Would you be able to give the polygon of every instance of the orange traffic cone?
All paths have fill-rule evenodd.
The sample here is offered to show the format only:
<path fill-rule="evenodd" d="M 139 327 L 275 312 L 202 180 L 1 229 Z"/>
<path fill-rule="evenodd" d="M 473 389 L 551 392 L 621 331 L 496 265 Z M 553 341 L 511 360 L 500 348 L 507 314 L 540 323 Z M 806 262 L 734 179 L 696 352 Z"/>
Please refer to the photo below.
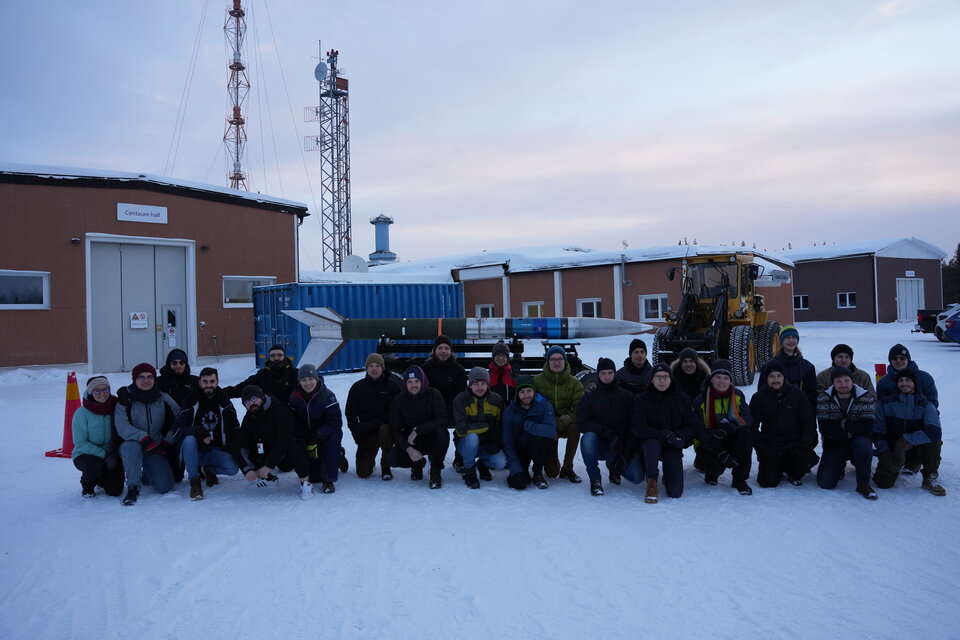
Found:
<path fill-rule="evenodd" d="M 70 371 L 67 376 L 65 407 L 62 448 L 45 452 L 45 457 L 70 458 L 73 450 L 72 427 L 72 421 L 74 413 L 81 407 L 81 403 L 76 374 L 77 373 Z"/>
<path fill-rule="evenodd" d="M 875 364 L 875 384 L 879 382 L 887 373 L 887 364 Z"/>

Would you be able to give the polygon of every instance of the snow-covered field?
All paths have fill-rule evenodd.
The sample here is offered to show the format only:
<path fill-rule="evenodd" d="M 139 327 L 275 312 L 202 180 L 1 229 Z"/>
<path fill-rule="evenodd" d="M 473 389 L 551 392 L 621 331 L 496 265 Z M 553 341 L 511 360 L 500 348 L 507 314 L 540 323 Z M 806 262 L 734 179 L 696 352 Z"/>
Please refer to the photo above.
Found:
<path fill-rule="evenodd" d="M 854 493 L 851 472 L 836 491 L 819 490 L 811 475 L 802 487 L 758 488 L 747 498 L 729 488 L 729 472 L 717 487 L 705 486 L 687 453 L 684 497 L 646 506 L 636 485 L 606 486 L 607 496 L 591 498 L 587 485 L 555 480 L 547 491 L 508 489 L 503 471 L 478 491 L 469 491 L 448 466 L 442 491 L 432 491 L 400 469 L 394 481 L 360 480 L 353 474 L 352 439 L 344 437 L 352 469 L 337 483 L 337 493 L 300 501 L 289 473 L 274 492 L 249 491 L 239 475 L 206 492 L 206 500 L 191 503 L 185 481 L 165 497 L 146 491 L 134 508 L 122 508 L 117 498 L 80 499 L 79 474 L 68 460 L 44 458 L 43 452 L 59 446 L 62 434 L 65 370 L 20 370 L 0 372 L 0 638 L 252 638 L 257 637 L 500 638 L 955 638 L 960 637 L 960 534 L 959 345 L 940 343 L 901 324 L 801 323 L 801 350 L 819 369 L 828 365 L 830 348 L 839 341 L 853 346 L 857 365 L 871 371 L 895 342 L 905 343 L 920 366 L 934 376 L 939 386 L 944 433 L 942 480 L 949 494 L 939 499 L 919 489 L 920 477 L 906 478 L 871 503 Z M 629 337 L 584 340 L 580 352 L 591 364 L 601 355 L 624 359 Z M 220 363 L 221 383 L 231 384 L 252 372 L 250 358 Z M 357 373 L 326 379 L 342 402 Z M 113 388 L 129 383 L 129 374 L 109 375 Z"/>

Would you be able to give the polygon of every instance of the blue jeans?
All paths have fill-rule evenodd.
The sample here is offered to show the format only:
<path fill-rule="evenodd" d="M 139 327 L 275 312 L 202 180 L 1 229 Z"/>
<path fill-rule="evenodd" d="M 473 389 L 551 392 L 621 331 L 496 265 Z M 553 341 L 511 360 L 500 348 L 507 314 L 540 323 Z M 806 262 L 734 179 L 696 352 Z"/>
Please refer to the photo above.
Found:
<path fill-rule="evenodd" d="M 157 454 L 145 456 L 142 445 L 135 441 L 124 441 L 120 447 L 120 453 L 126 477 L 127 486 L 141 486 L 143 476 L 145 475 L 151 487 L 158 493 L 164 494 L 172 490 L 174 485 L 173 472 L 167 457 Z"/>
<path fill-rule="evenodd" d="M 609 469 L 609 462 L 613 456 L 609 443 L 602 439 L 595 432 L 586 432 L 581 435 L 580 444 L 580 449 L 590 482 L 599 481 L 601 477 L 599 466 L 599 460 L 607 461 Z M 631 457 L 621 476 L 634 484 L 639 484 L 644 478 L 644 472 L 639 453 Z"/>
<path fill-rule="evenodd" d="M 216 474 L 231 476 L 236 474 L 239 470 L 230 454 L 219 448 L 214 447 L 208 451 L 200 451 L 196 437 L 191 435 L 184 438 L 182 442 L 182 454 L 188 478 L 198 477 L 200 465 L 207 466 Z"/>
<path fill-rule="evenodd" d="M 478 458 L 489 469 L 497 470 L 506 468 L 507 463 L 506 456 L 502 449 L 492 454 L 480 447 L 480 439 L 478 434 L 470 433 L 463 437 L 457 437 L 455 441 L 455 445 L 457 452 L 462 456 L 464 467 L 468 469 L 474 468 Z"/>
<path fill-rule="evenodd" d="M 817 482 L 820 487 L 826 489 L 832 489 L 836 487 L 844 473 L 844 470 L 847 460 L 852 460 L 856 470 L 856 481 L 858 485 L 869 484 L 872 461 L 872 454 L 873 444 L 869 437 L 859 436 L 851 439 L 847 445 L 824 447 L 817 472 Z"/>

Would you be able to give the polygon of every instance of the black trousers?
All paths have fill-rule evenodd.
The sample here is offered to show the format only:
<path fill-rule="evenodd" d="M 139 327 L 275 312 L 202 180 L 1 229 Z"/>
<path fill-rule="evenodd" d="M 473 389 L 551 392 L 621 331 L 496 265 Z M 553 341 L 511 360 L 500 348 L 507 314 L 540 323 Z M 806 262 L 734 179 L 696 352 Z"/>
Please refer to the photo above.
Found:
<path fill-rule="evenodd" d="M 749 428 L 741 428 L 718 443 L 712 437 L 701 444 L 697 452 L 704 466 L 705 475 L 717 477 L 723 474 L 726 467 L 719 457 L 720 453 L 725 451 L 731 455 L 737 464 L 732 470 L 733 481 L 748 479 L 752 466 L 753 442 L 753 431 Z"/>
<path fill-rule="evenodd" d="M 393 444 L 390 434 L 389 425 L 383 424 L 377 429 L 364 433 L 351 432 L 357 445 L 356 460 L 356 473 L 359 478 L 366 478 L 372 475 L 378 451 L 381 451 L 381 473 L 389 470 L 388 456 Z"/>
<path fill-rule="evenodd" d="M 517 454 L 524 469 L 528 468 L 532 462 L 532 475 L 542 475 L 545 466 L 557 455 L 556 442 L 554 438 L 534 436 L 524 431 L 519 436 L 515 444 Z"/>
<path fill-rule="evenodd" d="M 428 434 L 418 436 L 413 447 L 428 459 L 431 469 L 440 470 L 444 468 L 444 461 L 449 445 L 450 436 L 446 428 L 439 428 Z M 406 447 L 402 448 L 395 443 L 388 456 L 389 467 L 411 468 L 415 464 L 410 458 L 406 451 Z"/>
<path fill-rule="evenodd" d="M 94 455 L 82 454 L 73 460 L 74 466 L 81 471 L 81 484 L 84 489 L 92 489 L 100 485 L 108 496 L 119 496 L 122 492 L 124 484 L 124 471 L 118 460 L 114 469 L 108 469 L 104 460 Z"/>
<path fill-rule="evenodd" d="M 811 471 L 813 465 L 817 463 L 816 454 L 811 451 L 802 451 L 793 448 L 780 451 L 772 451 L 761 456 L 758 453 L 758 463 L 757 482 L 761 487 L 770 488 L 778 486 L 783 479 L 783 475 L 785 472 L 790 480 L 800 480 Z"/>

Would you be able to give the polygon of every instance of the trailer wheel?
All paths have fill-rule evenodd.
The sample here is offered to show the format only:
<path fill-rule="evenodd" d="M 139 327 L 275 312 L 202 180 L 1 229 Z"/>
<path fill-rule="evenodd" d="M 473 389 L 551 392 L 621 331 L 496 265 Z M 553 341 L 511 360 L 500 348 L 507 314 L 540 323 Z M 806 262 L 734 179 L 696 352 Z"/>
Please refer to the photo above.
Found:
<path fill-rule="evenodd" d="M 663 347 L 663 344 L 667 334 L 669 331 L 669 327 L 660 327 L 655 333 L 652 341 L 651 348 L 650 359 L 652 366 L 655 366 L 661 362 L 660 355 L 660 351 Z"/>
<path fill-rule="evenodd" d="M 729 356 L 733 377 L 734 386 L 746 386 L 753 383 L 756 366 L 756 353 L 754 341 L 754 333 L 752 327 L 746 326 L 734 326 L 730 333 Z"/>
<path fill-rule="evenodd" d="M 585 393 L 595 389 L 599 381 L 597 372 L 593 370 L 584 370 L 574 376 L 580 381 L 584 388 Z"/>
<path fill-rule="evenodd" d="M 779 340 L 780 324 L 777 322 L 769 322 L 761 326 L 755 328 L 756 348 L 756 361 L 757 369 L 762 368 L 764 364 L 774 356 L 779 349 Z"/>

